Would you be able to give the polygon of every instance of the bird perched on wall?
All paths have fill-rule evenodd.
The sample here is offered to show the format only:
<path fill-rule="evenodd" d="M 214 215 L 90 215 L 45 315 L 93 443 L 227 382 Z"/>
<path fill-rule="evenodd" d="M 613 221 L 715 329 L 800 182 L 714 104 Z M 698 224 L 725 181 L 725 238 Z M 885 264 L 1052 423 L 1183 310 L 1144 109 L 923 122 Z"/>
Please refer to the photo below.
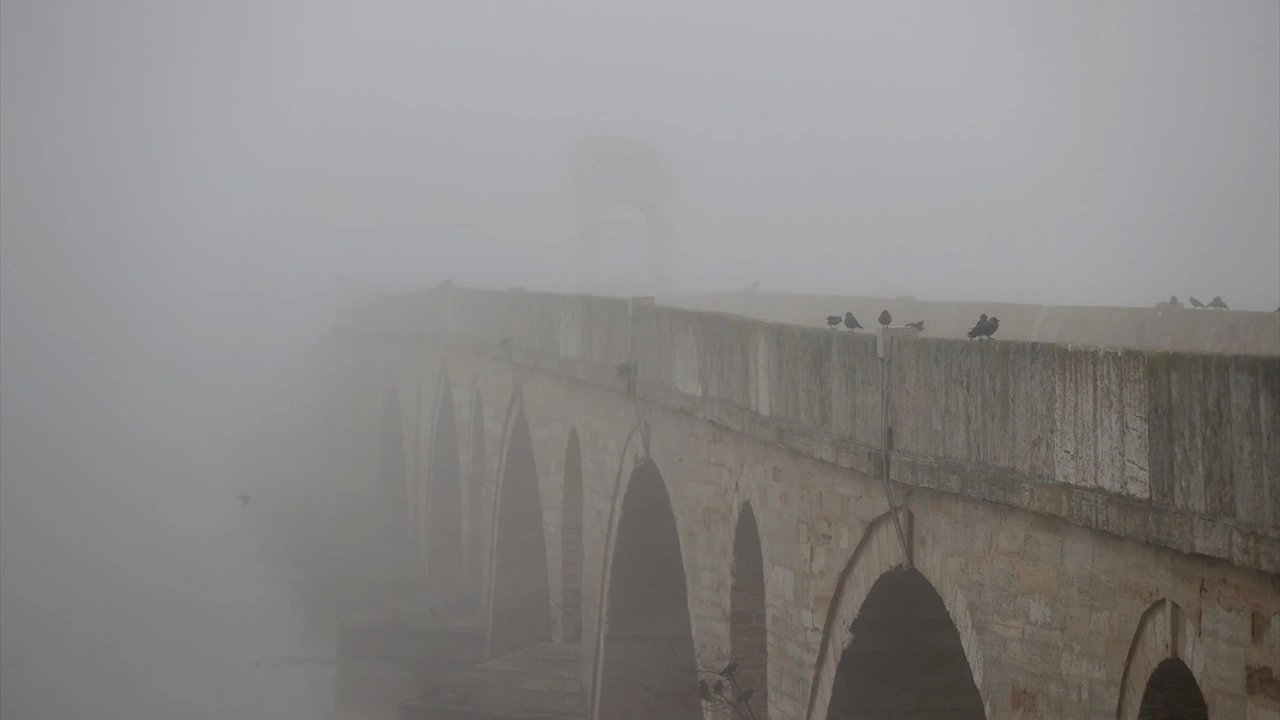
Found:
<path fill-rule="evenodd" d="M 835 329 L 841 322 L 841 317 L 837 315 L 831 315 L 826 317 L 828 328 Z"/>
<path fill-rule="evenodd" d="M 1193 296 L 1189 297 L 1189 301 L 1192 306 L 1196 308 L 1203 308 L 1205 307 L 1203 303 Z"/>
<path fill-rule="evenodd" d="M 1208 304 L 1208 308 L 1228 310 L 1229 306 L 1223 300 L 1220 296 L 1215 296 Z"/>
<path fill-rule="evenodd" d="M 922 321 L 917 321 L 906 324 L 906 327 L 910 327 L 920 331 L 924 331 L 924 321 L 920 320 Z"/>
<path fill-rule="evenodd" d="M 999 324 L 999 319 L 994 316 L 987 318 L 984 315 L 982 320 L 969 331 L 968 336 L 971 339 L 989 338 L 998 330 Z"/>
<path fill-rule="evenodd" d="M 719 672 L 723 677 L 730 678 L 734 677 L 739 667 L 739 663 L 736 661 L 731 661 Z"/>
<path fill-rule="evenodd" d="M 967 336 L 971 339 L 978 337 L 978 331 L 980 328 L 984 328 L 988 320 L 988 316 L 984 313 L 983 313 L 976 324 L 968 331 Z"/>
<path fill-rule="evenodd" d="M 878 320 L 879 324 L 884 327 L 888 327 L 892 321 L 892 317 L 888 310 L 886 309 L 879 314 Z"/>
<path fill-rule="evenodd" d="M 850 331 L 863 328 L 863 327 L 851 312 L 847 311 L 844 316 L 844 325 Z"/>
<path fill-rule="evenodd" d="M 241 505 L 242 507 L 247 506 L 250 499 L 249 493 L 242 493 L 237 496 L 237 500 Z"/>

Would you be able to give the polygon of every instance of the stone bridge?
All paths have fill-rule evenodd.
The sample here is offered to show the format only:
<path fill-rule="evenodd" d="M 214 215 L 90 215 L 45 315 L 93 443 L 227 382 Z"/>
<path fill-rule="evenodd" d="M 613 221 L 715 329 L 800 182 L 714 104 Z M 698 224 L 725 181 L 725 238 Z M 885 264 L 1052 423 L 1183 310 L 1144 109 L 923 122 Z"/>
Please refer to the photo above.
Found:
<path fill-rule="evenodd" d="M 739 718 L 720 698 L 751 689 L 748 717 L 803 720 L 830 718 L 1280 718 L 1280 356 L 1178 353 L 1023 342 L 928 339 L 908 329 L 847 333 L 659 305 L 650 300 L 445 288 L 382 298 L 346 312 L 336 331 L 346 475 L 379 492 L 389 527 L 404 527 L 436 612 L 456 615 L 476 631 L 472 659 L 401 707 L 402 717 Z M 719 696 L 716 672 L 732 659 L 740 669 Z M 709 681 L 711 702 L 699 698 L 698 678 Z"/>

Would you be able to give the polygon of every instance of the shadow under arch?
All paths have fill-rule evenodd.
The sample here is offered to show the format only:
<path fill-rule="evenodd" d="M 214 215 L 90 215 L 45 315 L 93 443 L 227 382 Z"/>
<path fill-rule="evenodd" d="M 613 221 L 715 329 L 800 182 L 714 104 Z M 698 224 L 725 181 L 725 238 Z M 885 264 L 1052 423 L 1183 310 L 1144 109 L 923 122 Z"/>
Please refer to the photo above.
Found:
<path fill-rule="evenodd" d="M 903 718 L 925 717 L 986 718 L 986 707 L 980 692 L 981 664 L 974 662 L 976 654 L 970 620 L 962 599 L 954 594 L 941 595 L 927 576 L 931 569 L 927 558 L 916 558 L 918 564 L 909 570 L 893 522 L 893 512 L 887 511 L 871 521 L 839 577 L 826 619 L 806 715 L 809 720 L 888 717 Z M 913 517 L 909 511 L 899 510 L 908 538 L 914 529 Z"/>
<path fill-rule="evenodd" d="M 1140 617 L 1125 663 L 1116 713 L 1117 720 L 1203 720 L 1209 717 L 1199 678 L 1205 677 L 1204 656 L 1194 627 L 1178 604 L 1167 598 L 1161 598 L 1148 607 Z"/>
<path fill-rule="evenodd" d="M 426 499 L 426 566 L 429 595 L 433 601 L 449 606 L 463 599 L 463 585 L 461 469 L 459 442 L 453 393 L 448 376 L 442 367 L 433 419 L 431 450 L 428 463 Z"/>
<path fill-rule="evenodd" d="M 577 642 L 581 640 L 582 611 L 583 521 L 583 489 L 582 466 L 579 437 L 576 429 L 571 429 L 567 440 L 564 463 L 561 528 L 561 577 L 560 600 L 561 606 L 560 637 L 563 642 Z"/>
<path fill-rule="evenodd" d="M 698 720 L 703 716 L 697 689 L 698 678 L 683 559 L 675 517 L 663 477 L 651 459 L 633 469 L 622 502 L 606 580 L 607 594 L 603 621 L 601 664 L 596 678 L 600 686 L 594 717 L 610 720 L 636 720 L 660 717 L 675 720 Z"/>
<path fill-rule="evenodd" d="M 531 436 L 522 401 L 513 404 L 514 414 L 509 415 L 509 431 L 497 491 L 490 591 L 487 656 L 496 657 L 551 640 L 551 619 L 547 554 L 541 498 Z"/>
<path fill-rule="evenodd" d="M 765 579 L 762 550 L 757 522 L 750 502 L 744 502 L 739 512 L 734 537 L 730 603 L 730 657 L 739 664 L 737 682 L 740 688 L 753 690 L 752 706 L 756 711 L 756 718 L 768 718 L 767 683 L 768 651 L 767 642 Z"/>

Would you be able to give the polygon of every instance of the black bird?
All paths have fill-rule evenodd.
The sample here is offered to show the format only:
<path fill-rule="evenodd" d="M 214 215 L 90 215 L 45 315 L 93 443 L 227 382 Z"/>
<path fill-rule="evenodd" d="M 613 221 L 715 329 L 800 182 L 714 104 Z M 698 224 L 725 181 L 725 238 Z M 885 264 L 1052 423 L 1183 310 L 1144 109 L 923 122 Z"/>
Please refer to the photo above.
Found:
<path fill-rule="evenodd" d="M 827 316 L 827 321 L 828 327 L 834 329 L 839 325 L 841 321 L 841 317 L 837 315 Z"/>
<path fill-rule="evenodd" d="M 1203 308 L 1205 307 L 1203 303 L 1193 296 L 1189 297 L 1189 301 L 1192 306 L 1196 308 Z"/>
<path fill-rule="evenodd" d="M 1220 296 L 1215 296 L 1208 304 L 1208 308 L 1228 310 L 1229 307 Z"/>
<path fill-rule="evenodd" d="M 249 493 L 242 493 L 237 496 L 237 500 L 243 507 L 247 505 L 250 499 Z"/>
<path fill-rule="evenodd" d="M 887 309 L 884 309 L 880 314 L 878 318 L 880 325 L 884 327 L 888 327 L 892 321 L 892 317 Z"/>
<path fill-rule="evenodd" d="M 988 317 L 984 312 L 980 317 L 979 321 L 968 331 L 967 335 L 971 340 L 977 337 L 981 334 L 980 330 L 985 329 L 988 322 Z"/>
<path fill-rule="evenodd" d="M 984 321 L 980 321 L 969 333 L 969 338 L 985 338 L 989 339 L 997 330 L 999 326 L 999 319 L 993 316 Z"/>
<path fill-rule="evenodd" d="M 628 380 L 634 376 L 634 368 L 630 362 L 624 362 L 614 367 L 618 377 L 621 379 L 628 379 Z"/>
<path fill-rule="evenodd" d="M 720 673 L 723 677 L 730 678 L 734 677 L 738 669 L 739 665 L 737 661 L 730 661 L 721 671 Z"/>
<path fill-rule="evenodd" d="M 1176 305 L 1178 304 L 1178 300 L 1176 296 L 1177 295 L 1174 295 L 1170 297 L 1169 303 L 1172 305 Z"/>
<path fill-rule="evenodd" d="M 916 328 L 919 332 L 924 330 L 924 321 L 917 321 L 915 322 L 907 323 L 906 327 Z"/>
<path fill-rule="evenodd" d="M 850 331 L 863 328 L 863 327 L 854 316 L 851 312 L 847 311 L 844 317 L 844 324 Z"/>
<path fill-rule="evenodd" d="M 739 698 L 739 702 L 743 704 L 749 703 L 754 693 L 754 688 L 748 688 L 742 692 Z"/>

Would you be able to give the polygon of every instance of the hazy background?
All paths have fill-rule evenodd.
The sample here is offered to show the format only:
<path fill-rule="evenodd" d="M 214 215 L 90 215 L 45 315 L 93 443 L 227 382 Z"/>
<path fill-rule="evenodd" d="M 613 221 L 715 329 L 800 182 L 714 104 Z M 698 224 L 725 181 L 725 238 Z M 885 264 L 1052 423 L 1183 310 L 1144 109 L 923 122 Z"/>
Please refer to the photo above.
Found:
<path fill-rule="evenodd" d="M 475 285 L 572 288 L 577 280 L 570 150 L 582 137 L 638 137 L 660 149 L 673 173 L 671 258 L 676 289 L 690 293 L 762 282 L 766 288 L 1051 303 L 1147 305 L 1172 295 L 1223 296 L 1236 308 L 1274 310 L 1280 297 L 1280 4 L 1273 1 L 1110 3 L 749 3 L 2 1 L 0 11 L 0 713 L 5 720 L 202 717 L 317 718 L 326 699 L 323 676 L 265 668 L 265 659 L 307 644 L 249 533 L 255 505 L 240 512 L 233 496 L 279 479 L 246 444 L 279 423 L 273 402 L 343 287 L 417 288 L 447 277 Z M 615 229 L 601 254 L 600 285 L 628 276 L 646 256 L 635 231 Z"/>

